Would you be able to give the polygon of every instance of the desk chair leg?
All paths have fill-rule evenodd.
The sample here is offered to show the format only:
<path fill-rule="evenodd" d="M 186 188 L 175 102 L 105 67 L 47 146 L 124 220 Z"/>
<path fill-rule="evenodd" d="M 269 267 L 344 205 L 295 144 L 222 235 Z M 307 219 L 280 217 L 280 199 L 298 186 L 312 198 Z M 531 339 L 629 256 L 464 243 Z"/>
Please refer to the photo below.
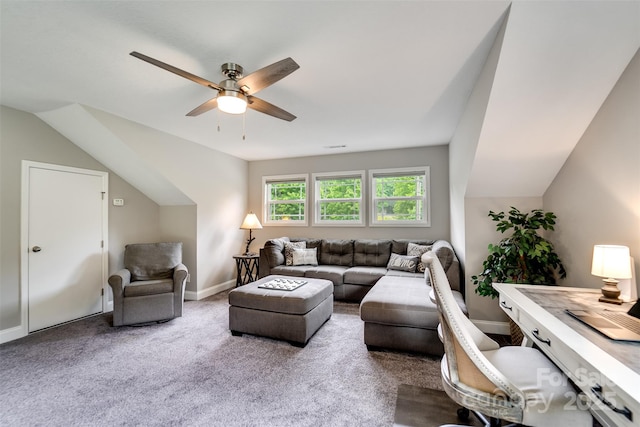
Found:
<path fill-rule="evenodd" d="M 458 418 L 462 421 L 466 421 L 469 419 L 471 412 L 472 412 L 477 419 L 483 424 L 483 427 L 502 427 L 501 420 L 493 417 L 488 418 L 483 414 L 479 412 L 475 411 L 470 411 L 468 408 L 462 407 L 457 410 L 457 414 Z M 517 424 L 510 424 L 504 427 L 517 426 Z"/>

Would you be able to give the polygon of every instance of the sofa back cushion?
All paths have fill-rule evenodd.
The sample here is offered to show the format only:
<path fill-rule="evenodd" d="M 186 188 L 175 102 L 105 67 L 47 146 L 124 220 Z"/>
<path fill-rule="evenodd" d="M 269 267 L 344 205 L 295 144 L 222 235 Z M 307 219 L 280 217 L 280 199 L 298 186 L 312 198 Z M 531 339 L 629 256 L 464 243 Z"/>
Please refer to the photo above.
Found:
<path fill-rule="evenodd" d="M 268 261 L 269 267 L 272 268 L 285 263 L 284 248 L 284 244 L 291 240 L 287 237 L 281 237 L 283 238 L 273 239 L 267 240 L 264 245 L 264 253 Z"/>
<path fill-rule="evenodd" d="M 402 255 L 406 255 L 407 251 L 408 243 L 413 243 L 419 245 L 432 245 L 434 242 L 434 240 L 427 240 L 405 239 L 393 239 L 392 242 L 392 249 L 391 247 L 392 252 L 398 254 Z"/>
<path fill-rule="evenodd" d="M 131 272 L 131 281 L 139 281 L 159 279 L 168 279 L 173 277 L 173 271 L 176 266 L 182 262 L 182 242 L 131 244 L 125 245 L 124 264 L 125 268 Z"/>
<path fill-rule="evenodd" d="M 332 240 L 326 239 L 322 241 L 320 252 L 320 264 L 327 265 L 332 265 L 345 266 L 349 267 L 353 266 L 353 253 L 354 251 L 353 240 Z"/>
<path fill-rule="evenodd" d="M 460 291 L 460 271 L 459 262 L 451 245 L 448 241 L 442 240 L 437 240 L 432 246 L 432 250 L 436 255 L 446 273 L 451 289 L 458 291 Z"/>
<path fill-rule="evenodd" d="M 385 267 L 389 260 L 391 252 L 391 240 L 354 240 L 354 255 L 353 262 L 355 266 Z"/>

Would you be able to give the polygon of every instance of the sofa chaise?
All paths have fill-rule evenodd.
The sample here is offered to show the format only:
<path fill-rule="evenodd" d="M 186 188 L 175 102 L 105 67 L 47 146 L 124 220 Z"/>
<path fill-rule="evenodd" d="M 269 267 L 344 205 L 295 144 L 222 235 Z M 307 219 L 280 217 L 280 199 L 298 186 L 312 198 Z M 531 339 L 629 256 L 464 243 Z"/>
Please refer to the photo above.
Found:
<path fill-rule="evenodd" d="M 429 297 L 430 287 L 429 275 L 421 261 L 422 254 L 430 252 L 436 255 L 442 264 L 457 301 L 464 313 L 466 308 L 460 288 L 460 271 L 459 262 L 449 242 L 444 240 L 429 241 L 425 240 L 397 239 L 381 240 L 355 239 L 349 240 L 294 238 L 283 237 L 267 240 L 260 250 L 259 278 L 269 275 L 282 275 L 332 280 L 334 287 L 334 299 L 360 303 L 360 314 L 364 324 L 364 342 L 370 350 L 381 348 L 438 355 L 442 355 L 444 350 L 437 332 L 439 322 L 437 309 Z"/>

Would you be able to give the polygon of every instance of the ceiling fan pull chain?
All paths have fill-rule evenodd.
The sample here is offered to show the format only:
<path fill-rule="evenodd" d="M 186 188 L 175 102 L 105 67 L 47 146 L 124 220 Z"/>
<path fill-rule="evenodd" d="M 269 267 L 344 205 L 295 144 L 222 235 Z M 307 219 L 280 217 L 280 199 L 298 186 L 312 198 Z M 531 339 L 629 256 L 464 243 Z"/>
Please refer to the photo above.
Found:
<path fill-rule="evenodd" d="M 216 112 L 217 120 L 217 131 L 220 132 L 220 119 L 219 121 L 220 117 L 219 110 Z"/>
<path fill-rule="evenodd" d="M 242 136 L 243 142 L 246 138 L 245 129 L 245 127 L 246 111 L 245 111 L 242 116 L 243 116 L 242 129 L 243 133 Z"/>

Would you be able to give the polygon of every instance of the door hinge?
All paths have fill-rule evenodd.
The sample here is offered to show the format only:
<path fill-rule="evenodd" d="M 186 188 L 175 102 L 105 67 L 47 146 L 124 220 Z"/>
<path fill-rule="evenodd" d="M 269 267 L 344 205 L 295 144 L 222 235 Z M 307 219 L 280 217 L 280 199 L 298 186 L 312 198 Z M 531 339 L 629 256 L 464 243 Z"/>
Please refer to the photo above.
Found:
<path fill-rule="evenodd" d="M 104 296 L 104 288 L 102 288 L 101 291 L 101 296 Z"/>
<path fill-rule="evenodd" d="M 104 248 L 104 240 L 101 240 L 100 247 L 103 248 Z"/>
<path fill-rule="evenodd" d="M 104 200 L 106 192 L 101 192 L 101 199 Z"/>

